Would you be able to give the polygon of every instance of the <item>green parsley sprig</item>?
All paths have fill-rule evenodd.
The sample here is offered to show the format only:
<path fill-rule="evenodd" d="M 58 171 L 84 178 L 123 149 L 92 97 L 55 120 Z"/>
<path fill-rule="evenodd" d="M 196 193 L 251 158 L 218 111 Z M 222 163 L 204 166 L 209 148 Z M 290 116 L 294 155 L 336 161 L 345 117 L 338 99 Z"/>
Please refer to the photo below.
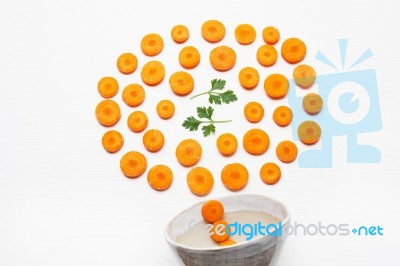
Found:
<path fill-rule="evenodd" d="M 216 103 L 214 104 L 220 105 L 223 103 L 228 104 L 237 101 L 238 99 L 233 90 L 227 90 L 223 92 L 219 92 L 225 88 L 226 81 L 225 80 L 217 79 L 213 79 L 211 82 L 211 89 L 205 92 L 195 95 L 189 99 L 193 99 L 199 96 L 208 94 L 209 96 L 209 103 L 211 104 Z"/>
<path fill-rule="evenodd" d="M 208 124 L 203 126 L 202 126 L 201 130 L 203 131 L 203 136 L 206 137 L 210 135 L 211 133 L 215 133 L 216 129 L 215 125 L 213 124 L 220 123 L 224 123 L 233 121 L 231 120 L 213 120 L 212 117 L 214 110 L 210 105 L 208 108 L 204 107 L 197 107 L 197 115 L 199 119 L 203 118 L 207 120 L 200 120 L 192 116 L 187 117 L 185 121 L 183 122 L 182 126 L 187 129 L 191 131 L 197 131 L 200 125 L 203 124 Z"/>

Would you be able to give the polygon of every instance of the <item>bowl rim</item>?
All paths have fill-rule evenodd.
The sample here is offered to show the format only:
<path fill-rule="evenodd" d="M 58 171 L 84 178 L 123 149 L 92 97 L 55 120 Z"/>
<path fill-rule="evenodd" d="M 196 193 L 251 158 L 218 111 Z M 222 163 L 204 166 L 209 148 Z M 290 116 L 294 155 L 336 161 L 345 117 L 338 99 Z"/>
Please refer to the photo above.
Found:
<path fill-rule="evenodd" d="M 183 210 L 173 217 L 167 224 L 164 229 L 164 237 L 167 242 L 172 246 L 176 248 L 181 248 L 186 250 L 195 251 L 215 251 L 222 250 L 239 247 L 245 245 L 251 244 L 252 242 L 259 241 L 263 238 L 268 236 L 264 236 L 246 241 L 230 246 L 205 247 L 204 248 L 192 247 L 179 243 L 171 239 L 168 233 L 168 229 L 173 221 L 181 214 L 199 204 L 203 203 L 208 200 L 204 200 L 199 202 L 198 202 Z M 230 198 L 241 196 L 239 197 L 246 197 L 246 196 L 250 197 L 255 196 L 264 198 L 275 202 L 281 205 L 286 212 L 286 217 L 281 222 L 283 226 L 287 224 L 290 220 L 291 215 L 286 205 L 280 201 L 272 197 L 259 194 L 239 194 L 235 195 L 230 195 L 219 197 L 214 199 L 218 200 Z"/>

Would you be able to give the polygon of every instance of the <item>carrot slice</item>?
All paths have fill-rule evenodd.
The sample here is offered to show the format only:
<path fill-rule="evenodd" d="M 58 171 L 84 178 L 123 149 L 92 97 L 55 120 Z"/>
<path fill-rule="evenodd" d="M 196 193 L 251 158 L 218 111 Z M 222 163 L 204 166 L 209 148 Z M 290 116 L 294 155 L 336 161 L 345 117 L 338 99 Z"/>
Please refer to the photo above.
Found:
<path fill-rule="evenodd" d="M 155 86 L 162 82 L 165 76 L 165 70 L 164 66 L 161 62 L 157 61 L 150 61 L 144 65 L 142 69 L 141 74 L 142 81 L 146 84 L 150 86 Z"/>
<path fill-rule="evenodd" d="M 136 133 L 138 133 L 142 131 L 146 128 L 148 124 L 148 120 L 147 116 L 144 112 L 140 111 L 134 111 L 129 115 L 127 123 L 130 130 Z"/>
<path fill-rule="evenodd" d="M 303 88 L 307 88 L 311 86 L 314 82 L 316 78 L 316 73 L 314 69 L 311 66 L 303 64 L 304 65 L 299 65 L 294 69 L 293 73 L 293 77 L 295 81 L 296 84 Z"/>
<path fill-rule="evenodd" d="M 263 40 L 268 44 L 272 45 L 276 44 L 279 40 L 280 39 L 280 35 L 279 30 L 272 26 L 267 26 L 269 27 L 264 28 L 262 35 L 263 35 Z"/>
<path fill-rule="evenodd" d="M 214 181 L 213 177 L 210 171 L 207 169 L 203 167 L 196 167 L 189 171 L 189 172 L 187 176 L 187 183 L 189 188 L 192 193 L 198 196 L 203 196 L 209 193 L 213 187 Z"/>
<path fill-rule="evenodd" d="M 321 111 L 323 106 L 323 102 L 322 97 L 315 93 L 308 93 L 303 99 L 303 103 L 302 101 L 303 108 L 308 114 L 313 115 L 317 114 Z"/>
<path fill-rule="evenodd" d="M 160 118 L 164 119 L 168 119 L 172 117 L 174 115 L 175 111 L 175 107 L 172 101 L 168 100 L 161 100 L 157 105 L 156 109 L 158 114 Z"/>
<path fill-rule="evenodd" d="M 249 24 L 241 24 L 237 26 L 235 30 L 235 37 L 238 43 L 242 44 L 243 45 L 247 45 L 253 43 L 256 37 L 256 31 L 253 26 L 252 26 Z"/>
<path fill-rule="evenodd" d="M 189 31 L 187 27 L 183 25 L 177 25 L 173 27 L 171 31 L 171 37 L 173 41 L 179 44 L 183 43 L 187 41 L 189 37 Z"/>
<path fill-rule="evenodd" d="M 135 178 L 141 176 L 145 171 L 147 167 L 147 160 L 145 156 L 141 153 L 136 151 L 131 151 L 127 153 L 121 158 L 120 162 L 120 166 L 121 170 L 126 177 L 131 178 Z"/>
<path fill-rule="evenodd" d="M 224 208 L 222 204 L 222 203 L 216 200 L 207 200 L 203 205 L 201 211 L 203 217 L 205 221 L 209 222 L 207 223 L 213 223 L 223 219 L 224 212 Z"/>
<path fill-rule="evenodd" d="M 143 37 L 142 41 L 141 42 L 141 49 L 144 54 L 148 56 L 155 56 L 159 54 L 160 54 L 164 47 L 163 39 L 160 35 L 153 33 L 152 33 Z"/>
<path fill-rule="evenodd" d="M 229 246 L 237 244 L 234 240 L 229 239 L 225 241 L 219 243 L 219 246 Z"/>
<path fill-rule="evenodd" d="M 222 155 L 226 156 L 230 156 L 234 154 L 236 152 L 238 144 L 236 137 L 233 134 L 227 133 L 220 135 L 217 140 L 217 146 L 218 150 Z"/>
<path fill-rule="evenodd" d="M 228 225 L 227 221 L 221 220 L 214 223 L 210 231 L 211 237 L 214 241 L 218 243 L 223 242 L 229 239 L 230 236 L 226 230 L 226 229 Z"/>
<path fill-rule="evenodd" d="M 244 108 L 244 113 L 245 117 L 249 122 L 254 123 L 261 121 L 264 115 L 264 109 L 262 105 L 260 103 L 256 102 L 250 102 L 246 104 Z"/>
<path fill-rule="evenodd" d="M 292 110 L 289 107 L 285 106 L 280 106 L 276 108 L 273 113 L 273 119 L 275 123 L 279 126 L 284 127 L 290 124 L 292 120 L 293 116 Z"/>
<path fill-rule="evenodd" d="M 122 147 L 124 143 L 124 139 L 121 133 L 115 130 L 110 130 L 105 133 L 102 138 L 102 144 L 105 150 L 110 153 L 114 153 L 120 150 Z"/>
<path fill-rule="evenodd" d="M 287 140 L 279 143 L 276 148 L 276 152 L 278 159 L 285 163 L 289 163 L 294 161 L 297 157 L 298 152 L 297 147 L 294 143 L 288 140 Z"/>
<path fill-rule="evenodd" d="M 202 154 L 202 148 L 201 146 L 196 140 L 192 139 L 185 139 L 179 143 L 176 149 L 176 157 L 178 161 L 178 162 L 184 166 L 192 166 L 196 164 L 201 158 Z"/>
<path fill-rule="evenodd" d="M 142 104 L 145 98 L 145 92 L 142 86 L 138 84 L 128 84 L 124 89 L 122 94 L 122 98 L 125 103 L 129 106 L 132 107 L 136 107 Z"/>
<path fill-rule="evenodd" d="M 120 119 L 121 115 L 121 111 L 119 106 L 115 101 L 107 99 L 100 102 L 96 107 L 95 113 L 97 118 L 98 122 L 104 126 L 109 127 L 115 125 Z"/>
<path fill-rule="evenodd" d="M 270 185 L 276 184 L 280 179 L 281 177 L 281 172 L 280 167 L 276 164 L 271 162 L 263 165 L 260 170 L 260 176 L 262 181 L 267 184 Z"/>
<path fill-rule="evenodd" d="M 110 98 L 114 97 L 117 93 L 119 89 L 119 85 L 116 79 L 112 77 L 103 77 L 98 83 L 98 91 L 100 95 L 104 98 Z"/>
<path fill-rule="evenodd" d="M 299 125 L 298 130 L 298 134 L 300 141 L 304 143 L 304 144 L 311 145 L 315 143 L 320 139 L 321 133 L 321 129 L 320 127 L 316 122 L 312 121 L 304 121 Z"/>
<path fill-rule="evenodd" d="M 305 58 L 307 49 L 305 43 L 301 40 L 297 38 L 289 38 L 283 42 L 281 49 L 281 54 L 284 59 L 289 63 L 293 64 L 297 63 L 301 61 Z"/>
<path fill-rule="evenodd" d="M 172 90 L 176 95 L 183 96 L 190 94 L 193 91 L 194 87 L 194 81 L 192 77 L 189 73 L 183 71 L 179 71 L 172 74 L 169 80 L 170 86 Z"/>
<path fill-rule="evenodd" d="M 273 98 L 274 99 L 279 99 L 284 97 L 287 93 L 289 89 L 289 84 L 288 79 L 284 76 L 280 74 L 271 74 L 265 79 L 264 86 L 265 91 L 269 97 Z"/>
<path fill-rule="evenodd" d="M 161 131 L 160 131 L 156 129 L 152 129 L 145 132 L 145 134 L 143 136 L 143 143 L 146 149 L 151 152 L 156 152 L 158 151 L 164 146 L 165 142 L 164 136 Z"/>
<path fill-rule="evenodd" d="M 229 70 L 233 68 L 236 62 L 236 55 L 235 51 L 231 48 L 227 46 L 218 46 L 211 51 L 209 59 L 211 64 L 213 68 L 219 71 L 225 71 Z"/>
<path fill-rule="evenodd" d="M 268 149 L 270 145 L 270 140 L 268 134 L 264 131 L 260 129 L 249 129 L 251 130 L 247 131 L 243 138 L 243 146 L 246 151 L 250 154 L 255 155 L 260 155 L 265 153 Z"/>
<path fill-rule="evenodd" d="M 200 54 L 198 50 L 195 47 L 191 46 L 187 46 L 183 48 L 182 49 L 179 54 L 179 62 L 181 65 L 183 67 L 187 69 L 192 69 L 196 67 L 200 62 Z"/>
<path fill-rule="evenodd" d="M 124 53 L 120 55 L 117 60 L 117 67 L 120 72 L 124 74 L 128 74 L 132 73 L 137 69 L 138 63 L 137 57 L 134 54 L 130 53 Z"/>
<path fill-rule="evenodd" d="M 261 66 L 268 67 L 273 65 L 276 63 L 278 55 L 276 50 L 274 46 L 270 45 L 263 45 L 258 48 L 256 56 L 257 60 Z"/>
<path fill-rule="evenodd" d="M 203 38 L 207 41 L 211 43 L 215 43 L 221 41 L 225 36 L 225 27 L 220 21 L 214 20 L 209 20 L 205 22 L 204 22 L 201 29 L 201 33 Z"/>
<path fill-rule="evenodd" d="M 254 89 L 258 84 L 259 82 L 259 75 L 258 71 L 254 68 L 250 67 L 244 67 L 239 73 L 239 81 L 242 87 L 248 90 Z"/>
<path fill-rule="evenodd" d="M 165 165 L 154 165 L 149 171 L 147 177 L 148 184 L 149 184 L 151 188 L 158 191 L 162 191 L 166 190 L 172 185 L 173 179 L 173 173 L 169 167 Z"/>
<path fill-rule="evenodd" d="M 224 167 L 221 173 L 221 179 L 224 186 L 228 189 L 232 191 L 237 191 L 243 189 L 247 184 L 249 178 L 249 174 L 245 166 L 239 163 L 232 163 L 234 164 L 229 164 Z"/>

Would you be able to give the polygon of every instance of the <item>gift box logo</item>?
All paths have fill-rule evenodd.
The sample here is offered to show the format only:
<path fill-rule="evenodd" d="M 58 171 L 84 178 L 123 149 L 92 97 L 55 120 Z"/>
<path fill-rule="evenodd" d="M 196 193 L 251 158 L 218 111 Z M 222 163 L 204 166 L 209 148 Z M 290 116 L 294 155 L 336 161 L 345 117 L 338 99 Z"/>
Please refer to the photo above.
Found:
<path fill-rule="evenodd" d="M 348 41 L 342 38 L 339 42 L 339 46 L 342 64 L 342 70 L 332 74 L 318 75 L 314 85 L 318 90 L 318 94 L 324 99 L 324 106 L 322 111 L 318 115 L 314 116 L 309 115 L 302 109 L 302 101 L 303 97 L 297 95 L 299 91 L 307 91 L 297 87 L 293 80 L 289 81 L 291 89 L 288 96 L 289 106 L 292 108 L 294 115 L 292 123 L 292 133 L 294 139 L 298 139 L 297 130 L 300 123 L 306 120 L 312 120 L 316 122 L 320 125 L 322 132 L 320 143 L 320 147 L 314 149 L 313 146 L 299 155 L 298 160 L 299 166 L 303 168 L 327 168 L 332 167 L 332 147 L 333 137 L 338 136 L 347 136 L 347 163 L 379 163 L 381 159 L 381 154 L 379 149 L 370 145 L 361 145 L 358 141 L 358 135 L 361 133 L 374 132 L 382 129 L 382 125 L 377 82 L 375 70 L 371 69 L 353 71 L 353 67 L 357 66 L 373 55 L 370 49 L 366 50 L 351 66 L 345 69 L 345 60 Z M 339 70 L 322 52 L 318 52 L 316 56 L 317 60 L 337 70 Z"/>

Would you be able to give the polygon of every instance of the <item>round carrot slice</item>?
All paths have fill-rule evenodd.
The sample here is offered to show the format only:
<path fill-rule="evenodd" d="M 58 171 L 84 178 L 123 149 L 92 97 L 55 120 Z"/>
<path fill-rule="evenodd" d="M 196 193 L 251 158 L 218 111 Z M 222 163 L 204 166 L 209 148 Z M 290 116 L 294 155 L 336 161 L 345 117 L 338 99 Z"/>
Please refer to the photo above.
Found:
<path fill-rule="evenodd" d="M 136 133 L 138 133 L 142 131 L 146 128 L 148 124 L 148 120 L 147 116 L 144 112 L 140 111 L 134 111 L 129 115 L 127 123 L 130 130 Z"/>
<path fill-rule="evenodd" d="M 257 51 L 256 57 L 259 64 L 265 67 L 267 67 L 271 66 L 275 64 L 277 60 L 277 52 L 274 46 L 270 45 L 263 45 L 259 47 Z"/>
<path fill-rule="evenodd" d="M 217 146 L 218 150 L 222 155 L 226 156 L 230 156 L 234 154 L 236 152 L 238 144 L 236 137 L 233 134 L 227 133 L 220 135 L 217 140 Z"/>
<path fill-rule="evenodd" d="M 238 25 L 235 30 L 235 37 L 238 43 L 245 45 L 247 45 L 253 43 L 256 37 L 256 31 L 253 26 L 252 26 L 248 24 L 240 24 L 242 25 Z"/>
<path fill-rule="evenodd" d="M 196 164 L 200 159 L 202 155 L 202 148 L 201 146 L 196 140 L 192 139 L 185 139 L 179 143 L 176 149 L 176 157 L 179 163 L 183 165 L 184 166 L 192 166 Z"/>
<path fill-rule="evenodd" d="M 250 102 L 246 104 L 244 108 L 244 113 L 245 117 L 249 122 L 254 123 L 261 121 L 264 115 L 264 109 L 262 105 L 260 103 L 256 102 Z"/>
<path fill-rule="evenodd" d="M 192 77 L 189 73 L 183 71 L 179 71 L 172 74 L 169 80 L 170 86 L 172 90 L 176 95 L 183 96 L 190 94 L 193 91 L 194 87 L 194 81 Z"/>
<path fill-rule="evenodd" d="M 124 74 L 128 74 L 132 73 L 137 69 L 138 63 L 137 57 L 134 54 L 130 53 L 124 53 L 119 56 L 117 60 L 117 67 L 120 72 Z"/>
<path fill-rule="evenodd" d="M 287 93 L 289 89 L 289 84 L 288 79 L 284 76 L 280 74 L 271 74 L 265 79 L 264 86 L 265 91 L 269 97 L 273 98 L 274 99 L 279 99 L 284 97 Z"/>
<path fill-rule="evenodd" d="M 270 185 L 276 184 L 280 179 L 281 177 L 281 172 L 280 167 L 276 164 L 271 162 L 263 165 L 260 170 L 260 176 L 262 181 L 267 184 Z"/>
<path fill-rule="evenodd" d="M 110 130 L 105 133 L 102 138 L 102 144 L 105 150 L 110 153 L 114 153 L 120 150 L 122 147 L 124 143 L 124 140 L 122 134 L 115 130 Z"/>
<path fill-rule="evenodd" d="M 203 196 L 209 193 L 213 187 L 214 181 L 213 177 L 210 171 L 207 169 L 203 167 L 196 167 L 189 171 L 189 172 L 187 176 L 187 183 L 189 188 L 192 193 L 198 196 Z"/>
<path fill-rule="evenodd" d="M 151 152 L 156 152 L 160 150 L 164 145 L 165 141 L 164 136 L 161 131 L 160 131 L 156 129 L 152 129 L 145 132 L 145 134 L 143 136 L 143 143 L 146 149 Z"/>
<path fill-rule="evenodd" d="M 314 82 L 316 78 L 316 73 L 314 69 L 311 66 L 303 64 L 296 67 L 293 72 L 293 77 L 295 81 L 295 83 L 301 87 L 306 88 L 310 87 Z"/>
<path fill-rule="evenodd" d="M 115 101 L 107 99 L 100 102 L 97 106 L 95 112 L 98 122 L 104 126 L 109 127 L 114 125 L 120 120 L 121 114 L 120 108 L 118 104 Z"/>
<path fill-rule="evenodd" d="M 158 114 L 160 118 L 164 119 L 168 119 L 172 117 L 174 115 L 175 111 L 175 107 L 172 101 L 168 100 L 161 100 L 157 105 L 156 109 Z"/>
<path fill-rule="evenodd" d="M 259 82 L 259 75 L 258 71 L 254 68 L 250 67 L 244 67 L 239 73 L 239 81 L 242 87 L 248 90 L 254 89 L 258 84 Z"/>
<path fill-rule="evenodd" d="M 267 26 L 269 27 L 264 28 L 262 35 L 263 35 L 263 40 L 268 44 L 272 45 L 276 44 L 279 40 L 280 39 L 280 35 L 279 30 L 272 26 Z"/>
<path fill-rule="evenodd" d="M 201 33 L 203 38 L 207 41 L 211 43 L 215 43 L 220 41 L 224 38 L 225 34 L 225 27 L 220 21 L 214 20 L 209 20 L 205 22 L 204 22 L 201 29 Z"/>
<path fill-rule="evenodd" d="M 104 98 L 111 98 L 116 95 L 119 89 L 119 85 L 116 79 L 112 77 L 103 77 L 98 83 L 98 90 L 100 95 Z"/>
<path fill-rule="evenodd" d="M 298 134 L 300 141 L 304 143 L 305 144 L 310 145 L 316 143 L 320 139 L 321 133 L 321 129 L 319 125 L 316 122 L 312 121 L 304 121 L 299 125 L 298 130 Z"/>
<path fill-rule="evenodd" d="M 200 62 L 200 54 L 198 50 L 195 47 L 191 46 L 187 46 L 183 48 L 182 49 L 179 54 L 179 62 L 181 65 L 183 67 L 187 69 L 192 69 L 196 67 Z"/>
<path fill-rule="evenodd" d="M 260 129 L 249 129 L 251 130 L 247 131 L 243 138 L 243 146 L 245 150 L 249 153 L 253 155 L 260 155 L 265 153 L 268 149 L 270 144 L 270 140 L 268 134 L 264 131 Z"/>
<path fill-rule="evenodd" d="M 153 190 L 162 191 L 166 190 L 172 185 L 173 179 L 173 173 L 169 167 L 165 165 L 154 165 L 149 171 L 147 177 L 148 183 Z"/>
<path fill-rule="evenodd" d="M 187 27 L 183 25 L 177 25 L 173 27 L 171 31 L 171 37 L 173 41 L 179 44 L 183 43 L 187 41 L 189 37 L 189 31 Z"/>
<path fill-rule="evenodd" d="M 224 186 L 228 189 L 232 191 L 237 191 L 243 189 L 247 184 L 249 176 L 249 174 L 245 166 L 239 163 L 232 163 L 234 164 L 229 164 L 224 167 L 221 173 L 221 179 Z"/>
<path fill-rule="evenodd" d="M 207 223 L 213 223 L 223 219 L 224 212 L 224 208 L 222 204 L 222 203 L 216 200 L 207 200 L 203 205 L 201 211 L 203 217 L 205 221 L 209 222 Z"/>
<path fill-rule="evenodd" d="M 223 242 L 228 240 L 230 236 L 226 230 L 226 229 L 228 225 L 227 221 L 221 220 L 214 223 L 210 231 L 211 237 L 214 241 L 218 243 Z"/>
<path fill-rule="evenodd" d="M 143 37 L 142 41 L 141 42 L 141 49 L 144 54 L 148 56 L 154 56 L 160 54 L 164 47 L 163 39 L 162 39 L 160 35 L 153 33 L 152 33 Z"/>
<path fill-rule="evenodd" d="M 301 61 L 305 58 L 306 52 L 307 51 L 305 43 L 301 40 L 297 38 L 290 38 L 286 40 L 285 40 L 282 45 L 281 50 L 282 57 L 289 63 L 293 64 L 297 63 Z"/>
<path fill-rule="evenodd" d="M 293 142 L 287 140 L 279 143 L 276 148 L 276 152 L 278 159 L 285 163 L 289 163 L 294 161 L 297 157 L 298 152 L 297 147 Z"/>
<path fill-rule="evenodd" d="M 124 89 L 122 94 L 122 98 L 125 103 L 129 106 L 132 107 L 136 107 L 142 104 L 145 98 L 145 92 L 142 86 L 138 84 L 128 84 Z"/>
<path fill-rule="evenodd" d="M 141 176 L 145 171 L 147 167 L 147 160 L 145 156 L 141 153 L 136 151 L 131 151 L 129 152 L 128 152 L 124 155 L 123 156 L 120 161 L 120 166 L 121 170 L 126 177 L 131 178 L 135 178 Z"/>
<path fill-rule="evenodd" d="M 229 70 L 233 68 L 236 62 L 236 54 L 233 49 L 227 46 L 218 46 L 211 51 L 209 59 L 211 64 L 213 68 L 219 71 L 225 71 Z"/>
<path fill-rule="evenodd" d="M 308 114 L 313 115 L 318 114 L 322 109 L 323 105 L 323 101 L 321 97 L 317 94 L 313 93 L 308 93 L 303 99 L 303 108 Z"/>
<path fill-rule="evenodd" d="M 225 241 L 219 243 L 219 246 L 229 246 L 237 244 L 234 240 L 229 239 Z"/>
<path fill-rule="evenodd" d="M 142 81 L 146 84 L 150 86 L 154 86 L 159 84 L 160 83 L 161 83 L 165 76 L 165 69 L 162 63 L 158 61 L 150 61 L 144 65 L 142 69 L 141 74 Z"/>
<path fill-rule="evenodd" d="M 280 106 L 276 108 L 273 113 L 273 119 L 275 123 L 279 126 L 284 127 L 290 124 L 292 120 L 293 116 L 292 110 L 289 107 L 285 106 Z"/>

